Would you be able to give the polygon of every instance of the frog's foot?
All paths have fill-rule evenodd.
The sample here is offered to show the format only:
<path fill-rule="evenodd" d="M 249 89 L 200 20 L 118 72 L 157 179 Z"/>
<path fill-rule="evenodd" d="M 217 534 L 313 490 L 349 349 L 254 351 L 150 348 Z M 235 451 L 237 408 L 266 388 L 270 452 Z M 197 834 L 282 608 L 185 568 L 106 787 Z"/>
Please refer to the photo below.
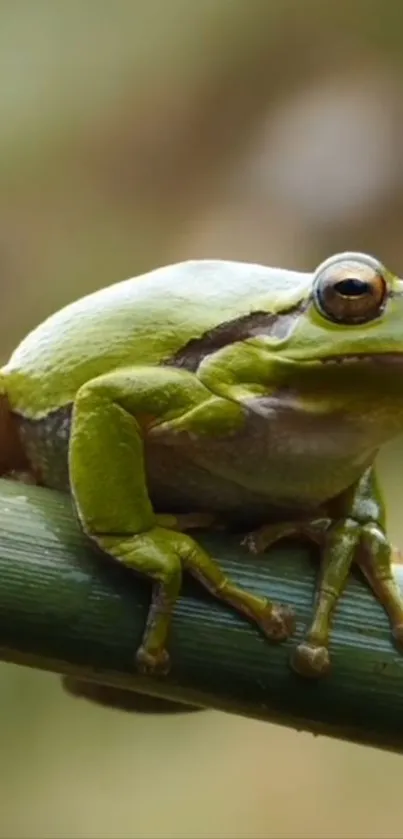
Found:
<path fill-rule="evenodd" d="M 268 639 L 276 641 L 283 641 L 294 633 L 295 622 L 293 609 L 285 605 L 276 604 L 264 597 L 258 596 L 242 588 L 225 575 L 217 563 L 198 546 L 184 560 L 184 567 L 215 597 L 230 606 L 256 624 Z"/>
<path fill-rule="evenodd" d="M 136 657 L 136 662 L 139 672 L 143 675 L 148 676 L 167 675 L 170 670 L 170 657 L 165 647 L 152 652 L 146 649 L 147 648 L 143 645 L 137 650 Z"/>
<path fill-rule="evenodd" d="M 257 622 L 266 637 L 275 642 L 280 642 L 285 640 L 292 636 L 295 630 L 295 614 L 293 609 L 286 605 L 278 604 L 274 604 L 268 601 L 266 609 L 262 613 L 262 617 Z"/>
<path fill-rule="evenodd" d="M 330 668 L 330 661 L 329 652 L 326 646 L 306 642 L 302 642 L 294 651 L 291 657 L 291 665 L 294 671 L 307 678 L 318 678 L 327 674 Z"/>

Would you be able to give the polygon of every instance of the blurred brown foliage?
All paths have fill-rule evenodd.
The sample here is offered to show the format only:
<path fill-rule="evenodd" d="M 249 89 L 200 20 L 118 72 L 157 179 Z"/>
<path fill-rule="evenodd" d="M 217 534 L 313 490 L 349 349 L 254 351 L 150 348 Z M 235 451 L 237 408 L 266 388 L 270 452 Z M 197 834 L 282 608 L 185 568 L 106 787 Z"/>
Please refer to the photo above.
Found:
<path fill-rule="evenodd" d="M 403 272 L 403 108 L 403 4 L 397 0 L 303 0 L 114 0 L 57 0 L 0 0 L 0 279 L 2 299 L 1 355 L 4 359 L 21 336 L 47 314 L 85 292 L 171 261 L 208 256 L 247 260 L 307 269 L 334 251 L 348 249 L 372 251 L 397 272 Z M 3 665 L 0 669 L 1 734 L 0 839 L 56 837 L 236 838 L 302 837 L 400 837 L 403 833 L 398 770 L 400 758 L 217 714 L 147 721 L 88 706 L 63 696 L 54 677 Z M 403 540 L 395 460 L 403 453 L 398 443 L 384 453 L 382 464 L 394 537 Z"/>

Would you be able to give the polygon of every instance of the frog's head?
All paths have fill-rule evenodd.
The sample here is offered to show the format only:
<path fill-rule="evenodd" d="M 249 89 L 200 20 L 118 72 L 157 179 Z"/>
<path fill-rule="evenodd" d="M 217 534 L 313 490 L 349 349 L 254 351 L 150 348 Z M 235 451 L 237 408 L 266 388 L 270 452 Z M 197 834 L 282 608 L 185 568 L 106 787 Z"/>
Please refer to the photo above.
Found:
<path fill-rule="evenodd" d="M 278 364 L 278 381 L 297 389 L 300 394 L 311 395 L 318 407 L 336 403 L 347 411 L 358 412 L 361 417 L 377 414 L 377 421 L 383 415 L 385 423 L 403 426 L 403 281 L 389 271 L 376 258 L 360 253 L 342 253 L 324 261 L 312 275 L 306 275 L 292 327 L 274 349 Z"/>

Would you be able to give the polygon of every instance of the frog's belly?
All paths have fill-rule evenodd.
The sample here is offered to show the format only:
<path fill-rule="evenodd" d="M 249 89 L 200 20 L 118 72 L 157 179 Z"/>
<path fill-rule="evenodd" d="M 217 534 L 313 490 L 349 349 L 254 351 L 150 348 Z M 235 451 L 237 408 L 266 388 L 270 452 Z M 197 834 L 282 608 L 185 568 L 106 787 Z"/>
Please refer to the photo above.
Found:
<path fill-rule="evenodd" d="M 270 508 L 277 517 L 280 510 L 289 512 L 318 510 L 354 483 L 374 457 L 375 449 L 362 444 L 365 437 L 362 426 L 330 417 L 325 421 L 323 417 L 299 415 L 297 424 L 295 415 L 283 413 L 270 419 L 255 415 L 251 411 L 246 420 L 243 430 L 226 439 L 212 438 L 197 438 L 184 432 L 173 434 L 158 430 L 150 436 L 147 446 L 147 462 L 149 485 L 157 506 L 167 510 L 204 509 L 222 512 L 248 519 L 267 519 Z"/>
<path fill-rule="evenodd" d="M 156 510 L 162 512 L 180 512 L 204 510 L 218 512 L 240 521 L 268 521 L 271 508 L 275 518 L 284 513 L 315 510 L 349 486 L 359 477 L 367 463 L 357 457 L 358 444 L 351 429 L 344 429 L 339 425 L 307 422 L 298 424 L 298 434 L 285 417 L 268 421 L 250 414 L 243 429 L 231 438 L 195 438 L 184 432 L 177 434 L 170 432 L 150 434 L 145 444 L 146 473 L 150 497 Z M 65 408 L 40 421 L 20 420 L 21 435 L 24 447 L 40 482 L 49 487 L 65 491 L 69 490 L 68 462 L 71 411 Z M 107 483 L 107 475 L 101 476 Z"/>

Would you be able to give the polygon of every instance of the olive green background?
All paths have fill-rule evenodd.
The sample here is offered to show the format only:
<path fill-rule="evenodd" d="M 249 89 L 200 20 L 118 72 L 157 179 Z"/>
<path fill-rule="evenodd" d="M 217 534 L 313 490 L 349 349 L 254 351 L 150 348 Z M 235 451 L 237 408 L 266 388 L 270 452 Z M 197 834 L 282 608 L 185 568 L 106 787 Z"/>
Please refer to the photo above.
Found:
<path fill-rule="evenodd" d="M 46 315 L 80 294 L 164 263 L 205 256 L 243 259 L 306 269 L 338 249 L 370 250 L 403 276 L 403 5 L 397 0 L 196 0 L 13 0 L 0 0 L 0 353 L 4 360 L 20 337 Z M 45 837 L 131 837 L 137 839 L 315 837 L 403 837 L 402 758 L 212 712 L 171 718 L 138 718 L 90 706 L 63 695 L 56 677 L 3 664 L 0 670 L 0 839 L 35 839 Z M 400 492 L 403 452 L 400 440 L 383 453 L 382 464 L 393 538 L 403 544 Z"/>

